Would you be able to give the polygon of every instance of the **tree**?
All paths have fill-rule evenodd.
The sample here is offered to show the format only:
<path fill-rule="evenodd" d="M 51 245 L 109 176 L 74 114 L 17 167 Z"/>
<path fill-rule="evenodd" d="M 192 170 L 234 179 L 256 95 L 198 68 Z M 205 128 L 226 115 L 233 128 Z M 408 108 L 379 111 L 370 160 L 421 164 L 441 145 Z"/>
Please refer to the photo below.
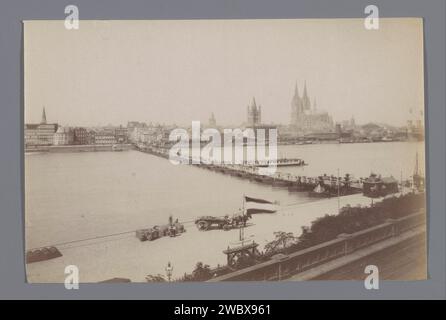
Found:
<path fill-rule="evenodd" d="M 344 178 L 343 185 L 346 188 L 350 188 L 351 183 L 351 179 L 350 174 L 346 173 Z"/>
<path fill-rule="evenodd" d="M 274 232 L 275 239 L 267 244 L 265 246 L 265 254 L 268 255 L 276 253 L 281 252 L 293 245 L 296 244 L 297 240 L 294 236 L 292 232 L 288 232 L 278 231 L 279 232 Z"/>
<path fill-rule="evenodd" d="M 212 276 L 211 270 L 209 265 L 205 265 L 201 262 L 197 262 L 196 266 L 192 273 L 193 282 L 194 281 L 205 281 L 211 278 Z"/>

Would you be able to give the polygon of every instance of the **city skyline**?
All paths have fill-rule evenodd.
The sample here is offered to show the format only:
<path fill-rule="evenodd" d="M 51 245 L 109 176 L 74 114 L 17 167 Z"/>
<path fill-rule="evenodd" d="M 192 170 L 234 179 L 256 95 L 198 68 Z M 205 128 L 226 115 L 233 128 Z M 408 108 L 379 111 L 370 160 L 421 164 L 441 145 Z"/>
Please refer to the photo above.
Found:
<path fill-rule="evenodd" d="M 25 122 L 25 125 L 54 124 L 56 124 L 60 127 L 85 128 L 117 127 L 128 127 L 130 123 L 135 123 L 144 124 L 150 126 L 165 126 L 167 127 L 176 126 L 180 127 L 180 125 L 173 123 L 163 123 L 151 121 L 144 121 L 136 119 L 129 120 L 118 123 L 104 123 L 92 125 L 81 125 L 74 123 L 65 123 L 63 124 L 58 122 L 57 119 L 49 119 L 52 121 L 46 121 L 46 110 L 43 106 L 41 113 L 41 120 L 32 122 Z M 354 122 L 358 127 L 365 125 L 373 124 L 381 126 L 385 126 L 397 128 L 402 128 L 407 127 L 407 123 L 403 124 L 400 126 L 394 126 L 389 124 L 385 122 L 374 123 L 370 122 L 364 123 L 357 123 L 354 117 L 343 120 L 335 123 L 342 125 L 348 123 Z M 222 127 L 222 124 L 217 124 L 214 113 L 212 111 L 209 118 L 207 121 L 200 123 L 205 127 Z M 249 117 L 245 116 L 245 120 L 238 125 L 250 126 Z M 281 123 L 271 123 L 277 126 L 286 126 L 292 128 L 292 125 Z M 237 127 L 237 124 L 225 124 L 229 127 Z M 192 122 L 184 125 L 186 127 L 192 127 Z M 336 128 L 333 126 L 332 131 Z M 191 121 L 197 122 L 197 120 L 193 120 Z M 421 122 L 422 126 L 425 123 Z"/>
<path fill-rule="evenodd" d="M 43 106 L 48 111 L 50 122 L 76 126 L 119 125 L 134 120 L 157 123 L 188 125 L 193 120 L 207 122 L 213 112 L 218 124 L 238 125 L 246 120 L 246 107 L 254 97 L 262 109 L 264 123 L 290 124 L 291 104 L 296 84 L 302 90 L 306 82 L 311 102 L 316 98 L 318 109 L 330 113 L 336 123 L 354 117 L 358 124 L 372 122 L 403 126 L 411 115 L 410 110 L 420 111 L 424 110 L 422 36 L 421 19 L 381 19 L 380 30 L 365 30 L 362 19 L 320 20 L 263 20 L 131 21 L 83 21 L 80 30 L 64 30 L 62 21 L 40 21 L 26 22 L 25 39 L 25 123 L 38 123 Z"/>

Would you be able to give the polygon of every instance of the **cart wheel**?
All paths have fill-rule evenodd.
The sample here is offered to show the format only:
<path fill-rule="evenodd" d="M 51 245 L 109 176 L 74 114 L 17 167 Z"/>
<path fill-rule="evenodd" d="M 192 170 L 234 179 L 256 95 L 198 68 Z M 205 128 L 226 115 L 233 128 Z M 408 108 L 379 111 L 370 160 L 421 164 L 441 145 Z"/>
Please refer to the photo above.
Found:
<path fill-rule="evenodd" d="M 198 222 L 197 223 L 197 228 L 200 230 L 204 231 L 208 229 L 209 227 L 209 223 L 205 221 L 200 221 Z"/>

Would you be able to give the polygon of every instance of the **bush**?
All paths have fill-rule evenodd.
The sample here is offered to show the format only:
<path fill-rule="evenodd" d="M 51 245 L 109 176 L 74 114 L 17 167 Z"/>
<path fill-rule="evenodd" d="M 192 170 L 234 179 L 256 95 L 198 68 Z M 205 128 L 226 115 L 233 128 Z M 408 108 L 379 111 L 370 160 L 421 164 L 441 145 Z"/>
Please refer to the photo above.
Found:
<path fill-rule="evenodd" d="M 181 281 L 206 281 L 212 278 L 212 273 L 209 265 L 205 264 L 201 262 L 197 262 L 196 265 L 195 269 L 193 270 L 192 274 L 185 274 L 182 279 L 179 280 Z"/>
<path fill-rule="evenodd" d="M 328 214 L 313 221 L 310 227 L 302 227 L 302 232 L 300 236 L 291 243 L 291 245 L 284 249 L 280 244 L 287 233 L 283 232 L 274 232 L 276 239 L 268 243 L 265 247 L 266 251 L 264 255 L 268 258 L 277 253 L 288 253 L 300 250 L 328 241 L 335 239 L 340 234 L 345 233 L 349 234 L 384 223 L 388 219 L 397 219 L 411 214 L 424 208 L 425 204 L 424 193 L 409 193 L 401 196 L 386 198 L 370 207 L 363 207 L 359 206 L 353 207 L 349 205 L 343 207 L 338 215 L 330 215 Z"/>

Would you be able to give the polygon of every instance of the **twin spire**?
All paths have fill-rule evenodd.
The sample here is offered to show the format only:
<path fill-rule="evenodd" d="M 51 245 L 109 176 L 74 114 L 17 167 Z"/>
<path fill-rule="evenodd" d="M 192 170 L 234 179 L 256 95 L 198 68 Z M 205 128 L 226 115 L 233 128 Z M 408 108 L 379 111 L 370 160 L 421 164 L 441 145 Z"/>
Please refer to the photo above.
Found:
<path fill-rule="evenodd" d="M 251 107 L 255 107 L 253 108 L 257 107 L 255 99 L 255 97 L 253 97 L 251 105 Z"/>
<path fill-rule="evenodd" d="M 44 106 L 42 112 L 41 124 L 46 124 L 47 122 L 45 108 Z"/>
<path fill-rule="evenodd" d="M 304 85 L 304 89 L 302 98 L 306 97 L 308 98 L 307 88 L 306 81 L 305 79 Z M 299 94 L 297 82 L 296 80 L 295 89 L 295 96 L 301 97 L 299 95 Z"/>
<path fill-rule="evenodd" d="M 292 100 L 292 104 L 293 108 L 297 108 L 298 112 L 302 112 L 305 110 L 310 110 L 311 108 L 311 103 L 308 95 L 306 81 L 304 83 L 303 95 L 302 98 L 299 94 L 299 92 L 297 82 L 296 83 L 294 96 Z"/>

